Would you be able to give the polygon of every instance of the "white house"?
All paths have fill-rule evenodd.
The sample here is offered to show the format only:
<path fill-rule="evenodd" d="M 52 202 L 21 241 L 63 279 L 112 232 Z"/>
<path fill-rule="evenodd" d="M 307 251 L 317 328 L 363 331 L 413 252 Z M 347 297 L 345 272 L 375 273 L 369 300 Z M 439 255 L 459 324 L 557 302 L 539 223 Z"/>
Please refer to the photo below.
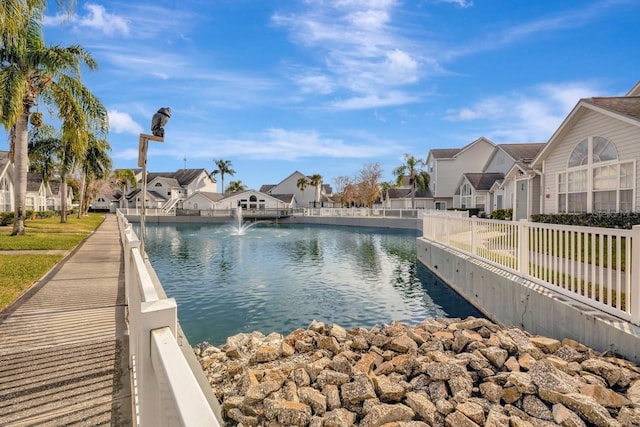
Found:
<path fill-rule="evenodd" d="M 47 200 L 47 210 L 61 210 L 61 196 L 62 198 L 61 189 L 62 187 L 60 179 L 49 179 L 49 186 L 51 193 Z M 66 208 L 69 209 L 72 207 L 73 199 L 73 189 L 67 184 L 66 197 Z"/>
<path fill-rule="evenodd" d="M 9 160 L 8 151 L 0 151 L 0 212 L 8 212 L 14 210 L 14 181 L 15 169 L 13 163 Z"/>
<path fill-rule="evenodd" d="M 435 209 L 446 209 L 459 205 L 459 198 L 456 194 L 459 189 L 462 173 L 478 173 L 482 172 L 496 145 L 488 139 L 482 137 L 459 149 L 431 149 L 427 157 L 427 171 L 430 175 L 429 191 L 433 196 Z"/>
<path fill-rule="evenodd" d="M 197 192 L 185 198 L 182 204 L 182 208 L 189 210 L 216 210 L 216 203 L 222 199 L 224 195 L 220 193 L 208 192 Z"/>
<path fill-rule="evenodd" d="M 623 212 L 640 210 L 639 177 L 638 165 L 640 157 L 640 82 L 624 97 L 598 97 L 581 99 L 551 137 L 545 147 L 533 161 L 532 168 L 540 178 L 540 196 L 526 200 L 528 212 L 536 205 L 541 213 Z"/>
<path fill-rule="evenodd" d="M 275 197 L 282 195 L 293 195 L 297 206 L 295 207 L 307 207 L 317 205 L 317 207 L 324 206 L 328 204 L 334 205 L 331 199 L 331 194 L 326 193 L 331 191 L 331 187 L 327 185 L 320 185 L 320 198 L 316 199 L 316 187 L 308 184 L 303 192 L 298 186 L 298 180 L 304 177 L 307 181 L 311 178 L 297 171 L 295 171 L 279 183 L 275 185 L 262 185 L 259 192 Z"/>
<path fill-rule="evenodd" d="M 51 190 L 47 182 L 46 184 L 40 175 L 36 173 L 29 172 L 27 176 L 27 189 L 25 201 L 25 209 L 35 211 L 43 211 L 47 210 L 47 200 L 52 196 Z"/>
<path fill-rule="evenodd" d="M 231 210 L 241 206 L 245 212 L 280 209 L 289 209 L 293 207 L 295 203 L 295 196 L 291 195 L 287 198 L 280 198 L 254 190 L 248 190 L 246 191 L 238 192 L 227 194 L 215 204 L 215 209 Z"/>

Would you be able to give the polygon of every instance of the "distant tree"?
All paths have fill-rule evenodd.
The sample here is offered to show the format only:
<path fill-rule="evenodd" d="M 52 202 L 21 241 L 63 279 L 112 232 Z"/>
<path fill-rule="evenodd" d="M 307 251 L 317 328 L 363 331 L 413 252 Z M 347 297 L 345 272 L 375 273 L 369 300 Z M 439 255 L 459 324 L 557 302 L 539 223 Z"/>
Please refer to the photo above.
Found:
<path fill-rule="evenodd" d="M 397 183 L 399 186 L 403 184 L 405 178 L 408 177 L 411 190 L 412 209 L 415 209 L 415 195 L 417 188 L 424 191 L 428 188 L 429 182 L 429 174 L 420 168 L 425 165 L 425 161 L 408 154 L 404 154 L 404 164 L 394 169 L 393 173 L 397 178 Z"/>
<path fill-rule="evenodd" d="M 302 177 L 300 178 L 299 178 L 296 184 L 298 189 L 300 189 L 302 193 L 303 201 L 302 199 L 302 203 L 303 207 L 305 205 L 304 200 L 304 192 L 308 185 L 309 185 L 309 181 L 306 177 Z"/>
<path fill-rule="evenodd" d="M 345 187 L 349 184 L 351 180 L 348 176 L 338 176 L 333 179 L 335 189 L 334 196 L 338 197 L 341 206 L 344 206 L 346 202 L 345 195 Z"/>
<path fill-rule="evenodd" d="M 385 181 L 380 183 L 380 187 L 382 195 L 383 206 L 385 205 L 384 201 L 388 201 L 389 196 L 388 193 L 389 190 L 394 187 L 394 183 L 393 183 L 389 181 Z"/>
<path fill-rule="evenodd" d="M 0 122 L 9 132 L 11 154 L 15 165 L 15 220 L 11 235 L 24 235 L 25 229 L 27 174 L 29 165 L 28 152 L 28 126 L 32 108 L 40 101 L 55 110 L 61 123 L 61 139 L 67 147 L 69 158 L 81 155 L 86 146 L 87 133 L 94 132 L 106 133 L 108 129 L 108 116 L 103 104 L 81 83 L 81 68 L 92 69 L 98 68 L 91 55 L 78 45 L 67 47 L 45 46 L 40 25 L 40 20 L 47 2 L 30 0 L 19 1 L 11 0 L 2 3 L 0 10 L 0 64 Z M 11 34 L 5 20 L 12 15 L 6 12 L 15 7 L 14 11 L 24 18 L 15 25 Z M 61 174 L 62 192 L 66 192 L 65 176 Z M 61 211 L 61 222 L 66 222 L 65 211 Z M 71 166 L 72 161 L 64 165 Z"/>
<path fill-rule="evenodd" d="M 211 172 L 210 176 L 216 177 L 214 176 L 220 173 L 221 179 L 221 188 L 224 193 L 224 175 L 234 176 L 236 172 L 232 167 L 232 163 L 231 160 L 225 160 L 221 159 L 214 162 L 216 166 L 218 168 Z"/>
<path fill-rule="evenodd" d="M 379 182 L 382 175 L 382 167 L 377 163 L 372 163 L 370 164 L 366 164 L 359 172 L 358 193 L 360 201 L 368 207 L 371 208 L 380 195 L 380 187 Z"/>
<path fill-rule="evenodd" d="M 85 153 L 85 156 L 79 159 L 78 164 L 80 171 L 82 175 L 80 191 L 80 202 L 77 217 L 79 218 L 83 215 L 87 215 L 89 203 L 97 194 L 93 193 L 100 187 L 92 184 L 98 181 L 105 181 L 109 176 L 112 165 L 112 161 L 108 152 L 112 149 L 105 139 L 98 139 L 91 133 L 88 138 L 88 146 Z"/>
<path fill-rule="evenodd" d="M 225 191 L 225 193 L 232 193 L 242 191 L 244 191 L 248 188 L 239 180 L 237 181 L 230 181 L 229 185 Z"/>
<path fill-rule="evenodd" d="M 318 174 L 315 174 L 309 177 L 309 185 L 315 187 L 314 208 L 316 204 L 316 203 L 320 201 L 320 190 L 322 183 L 322 176 Z"/>
<path fill-rule="evenodd" d="M 137 188 L 137 184 L 134 172 L 130 169 L 117 169 L 113 174 L 111 179 L 116 188 L 122 189 L 123 194 L 126 194 L 129 190 L 133 188 Z"/>

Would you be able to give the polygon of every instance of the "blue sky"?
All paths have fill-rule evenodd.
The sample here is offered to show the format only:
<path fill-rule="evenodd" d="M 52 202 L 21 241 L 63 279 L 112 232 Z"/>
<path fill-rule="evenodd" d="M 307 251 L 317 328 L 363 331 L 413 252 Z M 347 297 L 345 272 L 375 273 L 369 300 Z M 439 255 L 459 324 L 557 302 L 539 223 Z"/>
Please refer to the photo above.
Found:
<path fill-rule="evenodd" d="M 173 115 L 166 127 L 165 143 L 150 143 L 148 165 L 151 172 L 173 171 L 184 167 L 214 169 L 214 159 L 231 160 L 236 176 L 225 176 L 225 185 L 233 178 L 256 190 L 263 184 L 276 184 L 296 170 L 308 175 L 319 173 L 329 185 L 337 175 L 355 176 L 366 163 L 380 163 L 384 180 L 393 180 L 392 169 L 402 164 L 403 152 L 425 159 L 430 148 L 459 148 L 484 135 L 496 143 L 545 142 L 582 97 L 624 95 L 640 78 L 640 33 L 637 29 L 640 0 L 557 1 L 421 0 L 175 0 L 97 1 L 78 1 L 75 16 L 60 15 L 53 7 L 47 13 L 44 30 L 47 44 L 81 44 L 99 63 L 99 71 L 83 73 L 84 83 L 102 100 L 109 112 L 111 153 L 116 168 L 136 168 L 139 132 L 150 133 L 150 119 L 159 107 L 171 107 Z"/>

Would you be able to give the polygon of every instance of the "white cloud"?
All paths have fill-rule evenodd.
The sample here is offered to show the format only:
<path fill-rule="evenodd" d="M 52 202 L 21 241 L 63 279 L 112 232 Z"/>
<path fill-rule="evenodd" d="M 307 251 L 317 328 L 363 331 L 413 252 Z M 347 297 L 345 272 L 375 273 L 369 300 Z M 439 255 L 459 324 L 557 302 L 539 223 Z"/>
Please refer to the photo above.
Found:
<path fill-rule="evenodd" d="M 356 110 L 403 105 L 415 102 L 419 99 L 415 97 L 401 92 L 392 92 L 385 94 L 374 94 L 360 97 L 356 97 L 332 102 L 332 107 L 338 110 Z"/>
<path fill-rule="evenodd" d="M 240 157 L 249 159 L 268 160 L 283 160 L 292 161 L 296 160 L 327 157 L 332 158 L 374 159 L 397 153 L 399 149 L 395 142 L 381 140 L 374 136 L 360 134 L 353 136 L 353 140 L 347 141 L 343 139 L 327 135 L 315 130 L 293 130 L 274 127 L 255 133 L 246 134 L 236 138 L 206 139 L 199 133 L 196 137 L 172 129 L 172 137 L 175 143 L 154 146 L 154 152 L 181 158 L 186 151 L 192 159 L 210 159 L 212 154 L 211 147 L 216 147 L 216 156 L 231 157 Z"/>
<path fill-rule="evenodd" d="M 594 82 L 570 82 L 568 83 L 546 83 L 516 92 L 491 96 L 476 102 L 469 106 L 448 110 L 445 115 L 446 120 L 457 122 L 462 121 L 485 121 L 490 131 L 486 136 L 497 140 L 530 142 L 535 141 L 543 141 L 552 135 L 568 114 L 581 98 L 597 96 L 603 93 L 598 84 Z"/>
<path fill-rule="evenodd" d="M 471 0 L 436 0 L 437 3 L 449 3 L 458 5 L 459 7 L 466 8 L 473 6 L 473 1 Z"/>
<path fill-rule="evenodd" d="M 393 14 L 401 3 L 391 0 L 314 0 L 306 2 L 310 8 L 298 14 L 276 14 L 272 16 L 272 23 L 287 29 L 294 42 L 309 49 L 309 53 L 317 63 L 322 64 L 312 75 L 295 69 L 293 80 L 300 85 L 303 93 L 315 93 L 324 94 L 343 91 L 350 102 L 330 104 L 339 108 L 365 108 L 388 105 L 399 105 L 401 101 L 412 102 L 415 97 L 396 96 L 391 103 L 386 93 L 400 91 L 400 87 L 419 83 L 426 66 L 430 70 L 439 70 L 432 60 L 422 60 L 417 41 L 402 37 L 405 29 L 394 23 Z"/>
<path fill-rule="evenodd" d="M 74 15 L 70 15 L 63 13 L 52 16 L 45 16 L 42 23 L 46 26 L 56 26 L 63 25 L 68 23 L 76 28 L 81 28 L 83 27 L 98 31 L 107 35 L 112 36 L 120 34 L 128 37 L 130 31 L 128 23 L 126 19 L 118 15 L 107 12 L 103 6 L 91 3 L 83 5 L 87 12 L 85 15 L 80 14 Z"/>
<path fill-rule="evenodd" d="M 115 110 L 111 110 L 107 112 L 109 117 L 110 130 L 116 133 L 138 134 L 143 131 L 143 127 L 133 120 L 129 114 Z"/>
<path fill-rule="evenodd" d="M 108 35 L 121 34 L 125 36 L 129 34 L 129 27 L 127 21 L 118 15 L 108 13 L 104 7 L 100 5 L 88 3 L 85 6 L 88 12 L 86 16 L 79 16 L 77 22 L 79 26 L 98 30 L 103 32 Z"/>

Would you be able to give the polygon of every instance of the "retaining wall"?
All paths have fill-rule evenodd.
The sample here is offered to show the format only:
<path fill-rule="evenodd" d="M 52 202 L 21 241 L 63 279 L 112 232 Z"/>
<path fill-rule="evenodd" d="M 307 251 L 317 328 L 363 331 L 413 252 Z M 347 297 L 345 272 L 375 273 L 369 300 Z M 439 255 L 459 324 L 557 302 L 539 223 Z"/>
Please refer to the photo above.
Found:
<path fill-rule="evenodd" d="M 493 321 L 508 326 L 516 326 L 531 333 L 559 339 L 570 338 L 602 352 L 612 351 L 636 363 L 640 363 L 640 328 L 583 304 L 575 301 L 519 276 L 451 249 L 443 245 L 419 238 L 417 242 L 418 259 L 446 283 Z"/>

